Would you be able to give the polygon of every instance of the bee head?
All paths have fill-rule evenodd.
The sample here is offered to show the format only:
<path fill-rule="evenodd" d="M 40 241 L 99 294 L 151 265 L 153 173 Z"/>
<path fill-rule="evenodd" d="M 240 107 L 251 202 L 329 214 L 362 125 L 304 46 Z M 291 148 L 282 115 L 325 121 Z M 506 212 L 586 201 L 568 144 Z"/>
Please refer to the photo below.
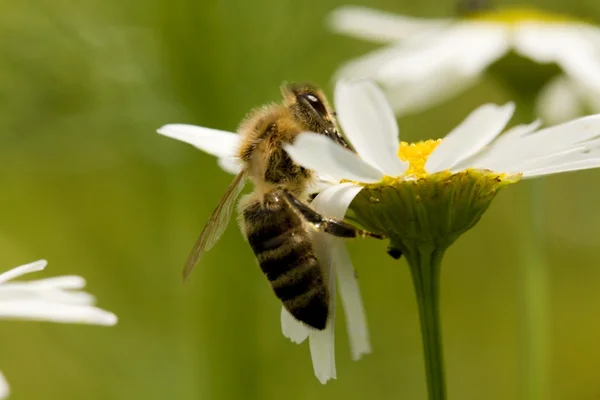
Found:
<path fill-rule="evenodd" d="M 335 113 L 329 104 L 322 90 L 315 86 L 310 84 L 300 84 L 292 83 L 282 85 L 281 90 L 284 101 L 284 105 L 292 111 L 296 119 L 303 127 L 307 131 L 323 134 L 331 138 L 338 143 L 348 148 L 348 144 L 339 133 L 336 124 Z"/>

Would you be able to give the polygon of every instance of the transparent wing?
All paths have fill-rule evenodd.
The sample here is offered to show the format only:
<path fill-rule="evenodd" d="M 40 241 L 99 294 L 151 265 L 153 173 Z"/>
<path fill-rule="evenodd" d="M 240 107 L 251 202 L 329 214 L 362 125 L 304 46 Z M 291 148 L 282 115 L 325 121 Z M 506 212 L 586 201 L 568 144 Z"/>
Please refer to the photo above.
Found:
<path fill-rule="evenodd" d="M 183 272 L 184 280 L 187 280 L 191 272 L 199 260 L 202 254 L 214 246 L 227 227 L 234 207 L 235 202 L 243 188 L 245 183 L 245 174 L 242 170 L 234 179 L 223 196 L 217 207 L 213 212 L 210 218 L 196 242 L 187 259 Z"/>

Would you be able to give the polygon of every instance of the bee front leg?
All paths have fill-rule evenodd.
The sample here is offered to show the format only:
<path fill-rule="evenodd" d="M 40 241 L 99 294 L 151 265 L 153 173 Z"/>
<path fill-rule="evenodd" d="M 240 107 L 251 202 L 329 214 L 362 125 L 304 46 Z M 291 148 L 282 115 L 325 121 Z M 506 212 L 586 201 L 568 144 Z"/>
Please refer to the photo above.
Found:
<path fill-rule="evenodd" d="M 283 194 L 286 200 L 303 218 L 306 221 L 318 230 L 332 235 L 338 237 L 346 238 L 367 237 L 371 237 L 379 239 L 383 239 L 385 236 L 383 235 L 360 229 L 344 221 L 332 218 L 325 217 L 300 200 L 287 190 L 283 189 Z"/>

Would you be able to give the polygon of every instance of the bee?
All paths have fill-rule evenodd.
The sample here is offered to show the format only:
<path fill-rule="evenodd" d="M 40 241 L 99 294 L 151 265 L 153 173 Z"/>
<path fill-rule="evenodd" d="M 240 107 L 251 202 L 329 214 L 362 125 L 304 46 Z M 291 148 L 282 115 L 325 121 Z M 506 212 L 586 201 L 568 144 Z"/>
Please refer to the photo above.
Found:
<path fill-rule="evenodd" d="M 282 146 L 292 143 L 298 134 L 309 131 L 325 135 L 347 148 L 351 149 L 336 127 L 335 115 L 321 90 L 313 85 L 284 84 L 281 89 L 283 100 L 282 104 L 270 104 L 251 111 L 237 129 L 242 141 L 236 154 L 243 167 L 228 188 L 195 244 L 187 260 L 183 274 L 186 280 L 202 254 L 214 245 L 224 231 L 231 217 L 233 206 L 248 178 L 254 183 L 254 191 L 240 199 L 238 206 L 239 222 L 243 234 L 250 245 L 261 269 L 270 283 L 275 294 L 294 318 L 315 329 L 322 330 L 326 327 L 329 315 L 329 293 L 321 261 L 317 258 L 311 236 L 313 232 L 318 231 L 344 238 L 367 237 L 384 238 L 380 235 L 359 229 L 345 222 L 321 215 L 308 205 L 309 189 L 316 179 L 314 172 L 294 163 Z"/>

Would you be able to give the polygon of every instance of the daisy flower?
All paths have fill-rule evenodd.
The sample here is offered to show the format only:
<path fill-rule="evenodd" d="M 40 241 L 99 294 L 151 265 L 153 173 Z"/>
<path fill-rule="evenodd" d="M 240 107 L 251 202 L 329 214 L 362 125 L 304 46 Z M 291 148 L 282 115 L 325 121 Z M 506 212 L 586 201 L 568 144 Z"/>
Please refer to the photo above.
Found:
<path fill-rule="evenodd" d="M 357 361 L 364 354 L 370 353 L 371 349 L 365 313 L 356 275 L 343 240 L 323 233 L 314 232 L 315 240 L 313 240 L 317 254 L 322 266 L 326 271 L 330 293 L 330 317 L 325 329 L 321 331 L 311 329 L 299 322 L 282 307 L 281 312 L 281 326 L 283 335 L 295 343 L 302 343 L 308 338 L 314 373 L 321 383 L 325 383 L 330 379 L 336 379 L 334 335 L 336 304 L 336 281 L 345 313 L 352 358 Z M 235 155 L 241 139 L 237 133 L 184 124 L 168 124 L 157 130 L 159 134 L 185 142 L 218 158 L 218 163 L 221 168 L 232 174 L 237 174 L 241 167 Z M 322 190 L 311 203 L 314 209 L 330 217 L 342 219 L 358 189 L 354 185 L 348 184 L 337 185 L 338 181 L 324 177 L 319 178 L 315 190 Z"/>
<path fill-rule="evenodd" d="M 359 38 L 383 43 L 385 47 L 347 63 L 337 72 L 338 78 L 375 80 L 384 87 L 395 111 L 399 115 L 420 111 L 455 96 L 473 84 L 494 63 L 513 53 L 539 64 L 555 64 L 560 68 L 543 83 L 537 99 L 537 111 L 547 124 L 561 122 L 592 111 L 600 112 L 600 29 L 596 26 L 561 15 L 557 15 L 530 8 L 480 9 L 464 14 L 460 19 L 424 19 L 392 14 L 360 7 L 346 6 L 336 10 L 330 15 L 329 26 L 336 32 Z M 534 80 L 539 79 L 541 68 L 531 71 Z M 528 73 L 520 67 L 518 72 L 521 76 Z"/>
<path fill-rule="evenodd" d="M 338 120 L 345 134 L 356 150 L 351 152 L 324 136 L 313 133 L 302 133 L 286 149 L 295 162 L 320 174 L 330 176 L 342 182 L 339 186 L 347 192 L 343 200 L 328 199 L 342 216 L 342 208 L 349 204 L 348 217 L 371 231 L 385 234 L 390 240 L 389 254 L 394 257 L 405 256 L 410 266 L 419 305 L 430 395 L 432 399 L 445 398 L 438 305 L 440 266 L 444 252 L 458 237 L 476 224 L 501 189 L 522 179 L 530 179 L 563 172 L 600 167 L 600 114 L 539 130 L 539 122 L 515 126 L 502 134 L 514 111 L 514 105 L 510 103 L 504 105 L 486 104 L 476 109 L 443 139 L 429 140 L 411 144 L 399 141 L 398 128 L 392 109 L 382 90 L 372 82 L 338 83 L 335 92 L 335 101 Z"/>
<path fill-rule="evenodd" d="M 43 259 L 35 262 L 17 267 L 0 274 L 0 319 L 17 319 L 47 321 L 62 323 L 76 323 L 111 326 L 117 324 L 117 318 L 114 314 L 93 306 L 95 300 L 93 296 L 85 292 L 80 291 L 85 285 L 85 280 L 78 276 L 63 276 L 23 282 L 13 282 L 13 280 L 25 274 L 42 270 L 46 267 L 47 262 Z M 4 377 L 0 372 L 0 399 L 6 398 L 9 394 L 9 386 Z"/>

